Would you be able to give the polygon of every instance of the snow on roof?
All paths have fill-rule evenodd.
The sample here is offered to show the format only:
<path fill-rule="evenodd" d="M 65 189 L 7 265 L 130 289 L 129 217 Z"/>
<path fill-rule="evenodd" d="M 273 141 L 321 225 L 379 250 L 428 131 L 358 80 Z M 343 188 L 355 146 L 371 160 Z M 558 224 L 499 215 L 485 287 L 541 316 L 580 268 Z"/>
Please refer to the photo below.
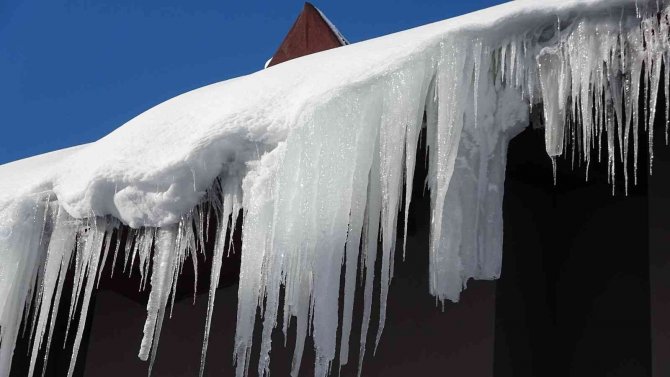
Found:
<path fill-rule="evenodd" d="M 379 78 L 399 70 L 414 59 L 436 58 L 431 55 L 432 47 L 453 36 L 465 33 L 476 36 L 502 40 L 522 31 L 554 24 L 557 18 L 567 19 L 578 14 L 602 15 L 635 5 L 635 0 L 559 0 L 538 2 L 529 0 L 511 2 L 462 16 L 304 57 L 249 75 L 214 84 L 180 95 L 142 113 L 102 139 L 67 153 L 66 157 L 54 159 L 56 155 L 42 156 L 37 160 L 6 164 L 0 168 L 0 180 L 3 184 L 0 196 L 0 206 L 20 195 L 29 194 L 50 186 L 61 204 L 75 217 L 110 214 L 135 227 L 163 225 L 177 221 L 182 213 L 195 205 L 214 179 L 227 164 L 238 170 L 284 140 L 291 129 L 301 126 L 300 117 L 316 105 L 329 101 L 350 88 L 373 82 Z M 23 164 L 30 164 L 32 170 L 24 169 Z"/>

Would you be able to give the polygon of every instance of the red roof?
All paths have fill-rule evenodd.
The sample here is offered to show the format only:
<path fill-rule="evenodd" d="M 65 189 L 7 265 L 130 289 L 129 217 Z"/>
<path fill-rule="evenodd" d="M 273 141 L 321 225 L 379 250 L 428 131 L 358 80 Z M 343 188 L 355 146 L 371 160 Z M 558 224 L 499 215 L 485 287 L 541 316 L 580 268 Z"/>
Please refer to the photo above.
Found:
<path fill-rule="evenodd" d="M 325 16 L 325 15 L 310 3 L 305 3 L 302 11 L 281 44 L 277 51 L 267 65 L 268 67 L 274 65 L 302 56 L 338 47 L 348 44 L 346 40 Z"/>

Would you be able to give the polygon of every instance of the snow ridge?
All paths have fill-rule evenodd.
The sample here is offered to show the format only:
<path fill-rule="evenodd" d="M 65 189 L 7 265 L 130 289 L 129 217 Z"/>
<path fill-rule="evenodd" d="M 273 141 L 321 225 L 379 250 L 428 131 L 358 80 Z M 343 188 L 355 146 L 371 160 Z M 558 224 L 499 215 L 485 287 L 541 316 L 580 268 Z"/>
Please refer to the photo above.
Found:
<path fill-rule="evenodd" d="M 248 375 L 257 311 L 263 315 L 258 375 L 270 374 L 271 335 L 281 314 L 284 335 L 294 319 L 297 333 L 291 376 L 298 376 L 306 337 L 312 335 L 316 351 L 315 376 L 328 376 L 334 364 L 345 365 L 349 360 L 354 295 L 360 278 L 364 300 L 358 360 L 367 352 L 375 279 L 380 281 L 377 345 L 384 327 L 388 289 L 392 278 L 399 213 L 407 219 L 420 132 L 425 128 L 429 168 L 426 184 L 431 196 L 430 292 L 439 302 L 456 301 L 469 279 L 497 279 L 500 274 L 502 250 L 502 202 L 508 141 L 527 125 L 530 107 L 542 103 L 548 155 L 554 160 L 569 149 L 587 166 L 605 150 L 613 188 L 616 181 L 615 161 L 624 161 L 624 187 L 630 185 L 628 164 L 632 162 L 632 184 L 637 178 L 638 128 L 644 126 L 653 147 L 653 127 L 661 85 L 670 99 L 670 2 L 596 1 L 542 4 L 520 1 L 497 8 L 506 25 L 502 34 L 492 22 L 487 33 L 474 28 L 432 25 L 365 45 L 377 59 L 375 47 L 394 40 L 402 47 L 416 35 L 436 35 L 366 79 L 353 79 L 326 96 L 322 87 L 312 102 L 269 103 L 263 121 L 243 126 L 255 109 L 237 100 L 245 110 L 228 112 L 222 121 L 212 108 L 222 103 L 216 85 L 172 100 L 135 119 L 156 124 L 152 130 L 124 129 L 96 143 L 111 151 L 119 135 L 155 131 L 166 123 L 159 115 L 186 117 L 178 109 L 195 105 L 195 129 L 213 126 L 220 134 L 206 147 L 200 139 L 188 139 L 174 154 L 192 153 L 187 160 L 170 159 L 146 180 L 158 186 L 152 190 L 135 182 L 119 188 L 113 176 L 92 183 L 91 191 L 66 190 L 68 176 L 29 181 L 0 205 L 0 376 L 8 375 L 22 317 L 35 304 L 34 319 L 24 319 L 33 342 L 30 375 L 34 373 L 38 349 L 49 347 L 67 269 L 73 263 L 75 280 L 68 320 L 79 317 L 71 367 L 71 376 L 92 290 L 111 252 L 113 264 L 123 250 L 125 266 L 139 263 L 143 289 L 148 281 L 151 289 L 139 358 L 153 362 L 165 313 L 186 257 L 203 252 L 209 221 L 218 223 L 200 374 L 203 370 L 217 284 L 227 242 L 243 208 L 243 242 L 234 358 L 238 377 Z M 285 69 L 272 68 L 257 74 L 271 85 Z M 345 265 L 343 315 L 338 314 L 341 266 Z M 63 158 L 83 158 L 96 150 L 85 147 Z M 245 81 L 237 79 L 217 86 L 241 89 Z M 95 197 L 112 190 L 115 206 Z M 180 131 L 169 128 L 159 141 L 167 141 Z M 289 67 L 300 67 L 320 58 L 307 57 Z M 357 53 L 366 49 L 353 44 L 344 48 Z M 643 100 L 643 114 L 638 114 L 638 100 Z M 381 274 L 375 277 L 375 263 L 380 263 Z M 119 172 L 130 161 L 121 158 Z M 493 10 L 472 16 L 496 15 Z M 357 61 L 375 60 L 364 54 Z M 513 23 L 515 13 L 522 22 Z"/>

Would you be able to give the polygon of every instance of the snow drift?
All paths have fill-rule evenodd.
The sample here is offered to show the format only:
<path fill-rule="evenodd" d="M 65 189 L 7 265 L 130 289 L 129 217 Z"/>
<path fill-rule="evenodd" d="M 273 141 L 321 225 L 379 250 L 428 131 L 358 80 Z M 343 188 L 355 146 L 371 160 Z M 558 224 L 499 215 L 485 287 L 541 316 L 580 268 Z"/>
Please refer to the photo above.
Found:
<path fill-rule="evenodd" d="M 151 290 L 139 358 L 154 360 L 164 317 L 184 259 L 202 248 L 206 226 L 214 215 L 219 225 L 213 255 L 212 281 L 204 336 L 202 372 L 217 283 L 229 236 L 243 208 L 243 244 L 234 357 L 238 376 L 247 376 L 257 311 L 263 315 L 258 374 L 270 374 L 271 333 L 280 323 L 285 333 L 293 320 L 297 331 L 292 374 L 297 375 L 307 334 L 313 337 L 316 355 L 315 375 L 326 376 L 334 363 L 348 363 L 357 275 L 362 274 L 364 301 L 359 358 L 366 352 L 375 278 L 381 283 L 378 341 L 384 326 L 386 297 L 391 282 L 399 216 L 407 218 L 420 131 L 425 127 L 429 166 L 427 183 L 431 199 L 430 292 L 438 301 L 456 300 L 469 279 L 498 279 L 502 253 L 502 195 L 508 141 L 527 125 L 531 106 L 542 103 L 548 155 L 553 159 L 572 145 L 586 165 L 605 151 L 613 185 L 617 158 L 634 166 L 622 170 L 626 187 L 637 176 L 638 127 L 646 127 L 651 143 L 661 87 L 669 99 L 670 1 L 586 0 L 541 2 L 517 1 L 464 16 L 287 62 L 252 75 L 218 83 L 181 95 L 145 112 L 98 142 L 0 166 L 0 375 L 7 375 L 23 314 L 36 307 L 34 318 L 26 318 L 32 342 L 32 376 L 39 348 L 49 348 L 67 269 L 73 266 L 75 279 L 68 319 L 85 318 L 89 300 L 104 263 L 138 263 Z M 85 320 L 78 320 L 71 367 L 72 373 Z M 342 316 L 338 314 L 341 266 L 345 265 Z M 637 109 L 640 98 L 646 106 L 642 115 Z M 381 276 L 375 276 L 375 263 L 381 263 Z"/>

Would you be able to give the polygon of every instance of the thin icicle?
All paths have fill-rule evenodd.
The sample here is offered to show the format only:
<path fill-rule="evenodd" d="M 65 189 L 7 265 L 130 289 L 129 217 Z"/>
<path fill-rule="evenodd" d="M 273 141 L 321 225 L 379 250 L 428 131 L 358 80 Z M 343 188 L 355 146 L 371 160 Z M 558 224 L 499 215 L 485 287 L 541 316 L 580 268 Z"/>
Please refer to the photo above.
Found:
<path fill-rule="evenodd" d="M 231 240 L 234 232 L 233 209 L 237 206 L 238 199 L 236 195 L 228 193 L 222 200 L 223 206 L 220 217 L 218 219 L 219 229 L 218 227 L 215 242 L 214 253 L 212 257 L 212 266 L 210 278 L 210 286 L 204 336 L 202 348 L 199 375 L 203 376 L 204 372 L 212 318 L 216 293 L 219 284 L 220 272 L 223 261 L 224 254 L 226 234 Z"/>
<path fill-rule="evenodd" d="M 71 359 L 68 371 L 68 377 L 73 375 L 81 342 L 87 319 L 90 299 L 95 283 L 98 269 L 101 250 L 103 246 L 103 242 L 106 229 L 105 225 L 95 222 L 90 230 L 83 250 L 78 250 L 78 253 L 82 253 L 83 269 L 87 270 L 81 274 L 85 275 L 86 283 L 84 290 L 84 295 L 80 313 L 78 326 L 74 342 Z"/>
<path fill-rule="evenodd" d="M 145 361 L 151 356 L 149 368 L 149 375 L 151 372 L 155 356 L 166 306 L 170 294 L 171 280 L 175 263 L 174 250 L 176 235 L 176 226 L 170 226 L 160 229 L 157 233 L 157 239 L 153 259 L 153 270 L 151 276 L 151 291 L 147 307 L 147 319 L 144 326 L 144 336 L 142 340 L 138 357 Z"/>
<path fill-rule="evenodd" d="M 96 289 L 99 288 L 100 279 L 102 274 L 107 257 L 109 251 L 111 246 L 112 230 L 110 229 L 105 233 L 104 244 L 104 249 L 103 251 L 100 270 L 97 275 L 96 284 Z"/>
<path fill-rule="evenodd" d="M 113 254 L 113 258 L 110 275 L 113 279 L 116 262 L 119 253 L 121 242 L 122 233 L 122 228 L 118 228 L 116 231 L 116 243 Z"/>
<path fill-rule="evenodd" d="M 375 262 L 377 258 L 380 215 L 381 215 L 381 195 L 378 146 L 376 145 L 374 149 L 374 157 L 369 177 L 368 194 L 364 233 L 364 241 L 363 254 L 365 258 L 365 272 L 364 304 L 360 340 L 358 374 L 359 377 L 362 375 L 362 368 L 366 350 L 368 331 L 371 313 L 372 305 L 373 284 L 375 275 Z"/>

